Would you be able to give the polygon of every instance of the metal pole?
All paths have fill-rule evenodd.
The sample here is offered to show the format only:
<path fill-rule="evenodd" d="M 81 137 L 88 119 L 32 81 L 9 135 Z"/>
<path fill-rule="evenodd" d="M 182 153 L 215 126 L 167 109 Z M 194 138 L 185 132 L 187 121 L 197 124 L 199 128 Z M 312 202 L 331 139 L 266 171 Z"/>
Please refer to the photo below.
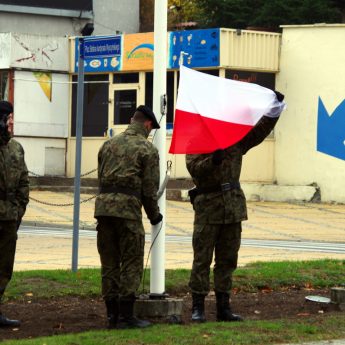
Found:
<path fill-rule="evenodd" d="M 78 257 L 79 235 L 79 227 L 80 205 L 80 184 L 81 164 L 82 142 L 83 111 L 84 95 L 84 47 L 83 49 L 84 42 L 84 38 L 79 38 L 79 46 L 78 69 L 77 99 L 76 135 L 75 175 L 74 186 L 74 204 L 73 227 L 73 234 L 72 257 L 72 271 L 77 273 L 78 265 Z"/>
<path fill-rule="evenodd" d="M 154 64 L 153 97 L 153 110 L 160 122 L 160 128 L 156 136 L 155 144 L 158 148 L 160 159 L 160 182 L 164 180 L 166 169 L 166 117 L 162 114 L 161 99 L 166 93 L 167 53 L 167 0 L 155 0 L 154 27 Z M 165 235 L 166 213 L 166 195 L 165 191 L 159 200 L 160 211 L 163 216 L 163 221 L 156 226 L 152 226 L 151 235 L 151 241 L 155 240 L 152 250 L 151 262 L 150 285 L 150 290 L 151 294 L 163 294 L 165 291 Z"/>

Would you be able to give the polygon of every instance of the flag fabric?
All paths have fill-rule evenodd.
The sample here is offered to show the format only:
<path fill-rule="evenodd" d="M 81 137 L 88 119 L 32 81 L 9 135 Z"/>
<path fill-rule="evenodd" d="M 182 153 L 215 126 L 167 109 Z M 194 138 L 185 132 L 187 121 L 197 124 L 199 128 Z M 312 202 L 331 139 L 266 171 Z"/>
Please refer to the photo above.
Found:
<path fill-rule="evenodd" d="M 171 146 L 169 152 L 175 154 L 193 154 L 208 153 L 234 145 L 246 135 L 256 124 L 262 116 L 278 117 L 286 104 L 277 100 L 275 93 L 271 90 L 254 84 L 217 77 L 180 66 L 180 79 Z"/>

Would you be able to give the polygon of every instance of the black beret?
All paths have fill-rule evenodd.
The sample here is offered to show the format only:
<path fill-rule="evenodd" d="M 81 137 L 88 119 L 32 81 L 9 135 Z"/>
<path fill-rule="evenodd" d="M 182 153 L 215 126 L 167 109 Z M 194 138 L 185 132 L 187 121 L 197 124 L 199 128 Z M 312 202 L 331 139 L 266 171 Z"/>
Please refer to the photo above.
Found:
<path fill-rule="evenodd" d="M 8 115 L 13 112 L 13 107 L 11 103 L 6 101 L 0 101 L 0 115 Z"/>
<path fill-rule="evenodd" d="M 152 121 L 153 127 L 155 129 L 159 129 L 160 127 L 159 123 L 158 123 L 154 113 L 153 112 L 148 106 L 144 105 L 141 105 L 135 110 L 141 112 L 146 118 Z"/>

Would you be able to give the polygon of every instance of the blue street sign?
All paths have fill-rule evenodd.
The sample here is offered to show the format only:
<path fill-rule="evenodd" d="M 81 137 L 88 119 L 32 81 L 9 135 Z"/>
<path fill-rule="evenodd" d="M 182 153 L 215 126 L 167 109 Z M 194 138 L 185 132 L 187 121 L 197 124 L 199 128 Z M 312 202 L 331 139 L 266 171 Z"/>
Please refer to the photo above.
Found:
<path fill-rule="evenodd" d="M 81 48 L 81 56 L 84 62 L 84 66 L 85 72 L 112 72 L 117 71 L 121 69 L 121 56 L 122 36 L 118 36 L 100 37 L 87 37 L 83 38 L 83 43 L 80 48 Z M 75 42 L 75 72 L 78 72 L 79 41 L 78 37 Z"/>
<path fill-rule="evenodd" d="M 93 59 L 110 57 L 121 56 L 121 36 L 115 36 L 113 37 L 107 37 L 101 38 L 97 37 L 93 38 L 84 38 L 84 59 Z"/>

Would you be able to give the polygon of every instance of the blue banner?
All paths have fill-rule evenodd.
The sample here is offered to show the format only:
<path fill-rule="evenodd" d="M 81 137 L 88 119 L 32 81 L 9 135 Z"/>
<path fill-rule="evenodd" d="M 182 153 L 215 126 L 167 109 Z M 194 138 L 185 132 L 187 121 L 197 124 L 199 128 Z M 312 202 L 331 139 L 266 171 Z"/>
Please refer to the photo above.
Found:
<path fill-rule="evenodd" d="M 180 62 L 187 67 L 218 67 L 220 63 L 220 29 L 207 29 L 203 30 L 191 30 L 171 32 L 169 34 L 169 57 L 168 68 L 179 68 Z"/>

